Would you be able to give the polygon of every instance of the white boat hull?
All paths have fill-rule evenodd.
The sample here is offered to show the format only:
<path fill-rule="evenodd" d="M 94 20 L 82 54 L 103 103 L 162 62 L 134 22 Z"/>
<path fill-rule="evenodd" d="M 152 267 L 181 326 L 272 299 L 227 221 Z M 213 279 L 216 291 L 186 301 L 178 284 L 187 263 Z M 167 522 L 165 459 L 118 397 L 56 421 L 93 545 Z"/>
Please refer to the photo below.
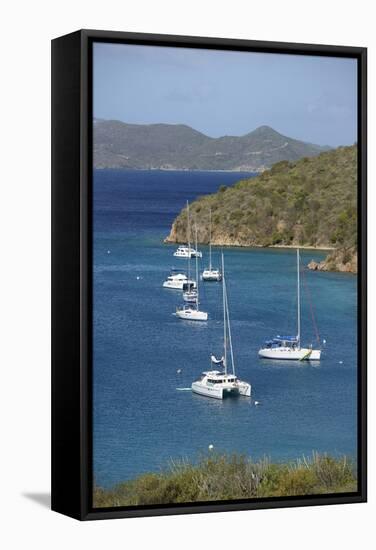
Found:
<path fill-rule="evenodd" d="M 177 258 L 185 259 L 199 257 L 197 258 L 202 258 L 202 253 L 201 251 L 197 251 L 193 249 L 192 249 L 190 253 L 188 250 L 182 250 L 184 251 L 177 250 L 177 251 L 173 253 L 173 256 Z"/>
<path fill-rule="evenodd" d="M 192 391 L 200 395 L 217 399 L 223 399 L 227 397 L 235 397 L 242 396 L 251 397 L 251 385 L 245 382 L 239 382 L 238 384 L 226 387 L 217 387 L 214 385 L 211 386 L 200 382 L 193 382 L 191 386 Z"/>
<path fill-rule="evenodd" d="M 177 290 L 183 290 L 188 284 L 192 286 L 194 289 L 196 286 L 196 282 L 191 280 L 190 281 L 186 280 L 167 280 L 163 282 L 163 287 L 166 288 Z"/>
<path fill-rule="evenodd" d="M 212 270 L 204 270 L 202 274 L 202 280 L 205 281 L 212 281 L 217 282 L 221 281 L 221 275 L 218 271 Z"/>
<path fill-rule="evenodd" d="M 213 398 L 218 399 L 223 399 L 223 389 L 221 388 L 211 387 L 201 384 L 197 382 L 193 382 L 191 387 L 193 392 L 204 396 Z"/>
<path fill-rule="evenodd" d="M 305 360 L 312 361 L 320 360 L 321 356 L 321 350 L 316 350 L 309 348 L 301 348 L 297 349 L 286 347 L 278 347 L 274 348 L 263 348 L 259 350 L 259 357 L 267 359 L 282 360 L 297 360 L 301 361 Z"/>
<path fill-rule="evenodd" d="M 177 290 L 183 290 L 183 287 L 184 283 L 182 282 L 178 282 L 166 281 L 163 283 L 163 287 L 166 288 Z"/>
<path fill-rule="evenodd" d="M 192 303 L 196 304 L 197 302 L 197 295 L 188 295 L 187 293 L 183 293 L 183 300 L 188 303 Z"/>
<path fill-rule="evenodd" d="M 239 394 L 242 396 L 249 397 L 251 396 L 251 386 L 249 383 L 245 382 L 239 381 L 237 385 L 238 385 L 239 390 Z"/>
<path fill-rule="evenodd" d="M 190 309 L 186 308 L 188 309 L 177 310 L 176 312 L 176 316 L 181 319 L 185 320 L 202 321 L 207 321 L 208 319 L 208 314 L 209 313 L 194 309 Z"/>

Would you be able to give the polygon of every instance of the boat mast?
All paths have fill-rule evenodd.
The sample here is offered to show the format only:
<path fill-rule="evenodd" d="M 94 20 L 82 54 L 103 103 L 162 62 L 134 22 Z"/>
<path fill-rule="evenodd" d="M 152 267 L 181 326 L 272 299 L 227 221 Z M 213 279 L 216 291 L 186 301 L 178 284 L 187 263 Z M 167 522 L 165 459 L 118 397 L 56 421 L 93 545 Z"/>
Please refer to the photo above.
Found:
<path fill-rule="evenodd" d="M 227 291 L 227 287 L 225 284 L 226 310 L 227 318 L 228 338 L 230 349 L 230 356 L 231 358 L 232 372 L 235 377 L 235 368 L 233 352 L 232 341 L 231 329 L 229 313 L 228 298 Z"/>
<path fill-rule="evenodd" d="M 190 279 L 190 264 L 191 254 L 190 235 L 190 222 L 189 207 L 189 203 L 187 199 L 187 233 L 188 253 L 188 282 Z M 189 289 L 189 282 L 188 284 L 188 291 Z"/>
<path fill-rule="evenodd" d="M 224 366 L 225 374 L 227 374 L 227 343 L 226 314 L 226 291 L 225 286 L 224 265 L 224 260 L 223 251 L 222 253 L 222 280 L 223 308 L 224 330 L 224 363 L 223 361 Z"/>
<path fill-rule="evenodd" d="M 196 254 L 195 258 L 196 262 L 196 309 L 198 312 L 199 306 L 199 286 L 198 267 L 198 263 L 197 244 L 197 225 L 195 222 L 195 244 Z"/>
<path fill-rule="evenodd" d="M 211 240 L 211 209 L 210 207 L 209 216 L 209 271 L 213 270 L 212 269 L 212 259 Z"/>
<path fill-rule="evenodd" d="M 300 348 L 300 343 L 301 323 L 301 313 L 300 308 L 301 310 L 300 301 L 300 256 L 299 247 L 297 250 L 297 340 L 298 348 Z"/>

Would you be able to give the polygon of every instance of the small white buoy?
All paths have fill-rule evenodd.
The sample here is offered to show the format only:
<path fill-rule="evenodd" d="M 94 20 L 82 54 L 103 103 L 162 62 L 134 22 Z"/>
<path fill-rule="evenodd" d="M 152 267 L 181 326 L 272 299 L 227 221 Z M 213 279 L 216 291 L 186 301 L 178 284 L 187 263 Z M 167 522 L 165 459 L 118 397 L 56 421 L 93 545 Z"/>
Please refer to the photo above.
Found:
<path fill-rule="evenodd" d="M 137 276 L 136 279 L 139 280 L 140 278 L 140 276 Z"/>
<path fill-rule="evenodd" d="M 259 405 L 259 401 L 255 401 L 254 403 L 256 406 Z"/>
<path fill-rule="evenodd" d="M 112 252 L 109 250 L 107 250 L 107 254 L 110 254 Z"/>
<path fill-rule="evenodd" d="M 179 374 L 183 371 L 181 369 L 177 369 L 176 373 L 177 372 Z"/>
<path fill-rule="evenodd" d="M 326 339 L 323 339 L 323 344 L 326 344 Z"/>
<path fill-rule="evenodd" d="M 208 447 L 209 450 L 213 450 L 214 447 L 211 443 Z"/>
<path fill-rule="evenodd" d="M 343 363 L 342 359 L 340 362 L 339 360 L 339 364 L 343 364 Z"/>

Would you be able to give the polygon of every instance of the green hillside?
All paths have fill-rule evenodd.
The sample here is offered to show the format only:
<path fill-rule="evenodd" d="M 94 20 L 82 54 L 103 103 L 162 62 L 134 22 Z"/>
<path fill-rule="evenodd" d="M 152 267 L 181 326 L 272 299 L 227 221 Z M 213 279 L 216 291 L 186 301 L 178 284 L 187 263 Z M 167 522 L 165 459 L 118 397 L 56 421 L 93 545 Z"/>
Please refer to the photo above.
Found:
<path fill-rule="evenodd" d="M 316 247 L 333 249 L 326 261 L 319 264 L 310 263 L 310 268 L 356 272 L 357 238 L 357 146 L 343 147 L 310 158 L 304 158 L 295 162 L 282 161 L 276 164 L 269 170 L 254 178 L 243 180 L 228 188 L 222 186 L 216 194 L 201 197 L 190 205 L 191 218 L 197 222 L 199 243 L 207 243 L 209 238 L 209 211 L 212 210 L 212 243 L 218 245 L 253 246 L 289 246 Z M 167 242 L 186 242 L 186 210 L 183 210 L 173 223 Z"/>

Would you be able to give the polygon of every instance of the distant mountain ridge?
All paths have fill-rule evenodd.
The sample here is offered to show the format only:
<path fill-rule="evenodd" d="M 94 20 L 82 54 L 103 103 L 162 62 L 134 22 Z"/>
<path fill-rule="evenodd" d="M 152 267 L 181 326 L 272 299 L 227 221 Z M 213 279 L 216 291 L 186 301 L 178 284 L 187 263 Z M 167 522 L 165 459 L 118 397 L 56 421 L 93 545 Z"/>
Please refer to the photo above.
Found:
<path fill-rule="evenodd" d="M 282 160 L 295 161 L 303 157 L 313 157 L 331 148 L 307 143 L 284 136 L 268 126 L 261 126 L 243 136 L 227 136 L 212 138 L 186 125 L 180 124 L 156 124 L 146 125 L 130 124 L 115 120 L 94 119 L 94 168 L 109 168 L 187 170 L 224 170 L 261 172 Z"/>

